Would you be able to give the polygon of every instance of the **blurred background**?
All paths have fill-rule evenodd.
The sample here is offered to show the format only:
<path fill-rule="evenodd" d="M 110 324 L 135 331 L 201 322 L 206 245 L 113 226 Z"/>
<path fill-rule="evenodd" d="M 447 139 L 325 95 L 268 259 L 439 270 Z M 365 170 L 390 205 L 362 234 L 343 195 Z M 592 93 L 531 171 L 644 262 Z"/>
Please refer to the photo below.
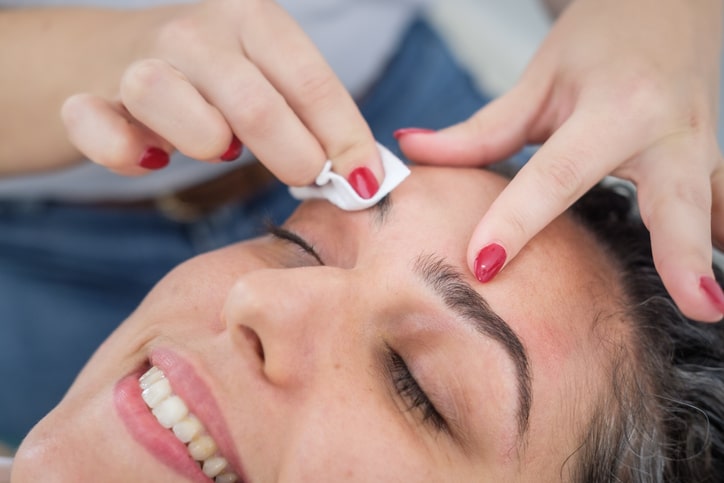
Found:
<path fill-rule="evenodd" d="M 516 81 L 550 27 L 550 20 L 539 0 L 437 0 L 430 10 L 430 17 L 444 35 L 459 57 L 460 61 L 468 66 L 481 86 L 489 93 L 499 94 L 507 90 Z"/>

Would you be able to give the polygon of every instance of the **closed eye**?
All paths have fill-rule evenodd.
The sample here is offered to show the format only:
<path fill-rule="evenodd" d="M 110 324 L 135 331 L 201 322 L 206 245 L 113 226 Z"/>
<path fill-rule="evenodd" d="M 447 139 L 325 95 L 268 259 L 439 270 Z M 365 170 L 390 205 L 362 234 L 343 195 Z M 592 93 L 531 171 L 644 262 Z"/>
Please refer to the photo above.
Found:
<path fill-rule="evenodd" d="M 278 239 L 290 242 L 298 246 L 305 252 L 315 258 L 320 265 L 324 266 L 325 264 L 314 247 L 299 235 L 285 228 L 270 223 L 266 223 L 266 228 L 269 233 L 270 234 Z"/>
<path fill-rule="evenodd" d="M 446 421 L 437 410 L 410 371 L 402 357 L 391 348 L 387 347 L 387 369 L 393 383 L 395 389 L 407 406 L 407 411 L 416 411 L 423 423 L 430 425 L 437 432 L 449 432 L 449 427 Z"/>

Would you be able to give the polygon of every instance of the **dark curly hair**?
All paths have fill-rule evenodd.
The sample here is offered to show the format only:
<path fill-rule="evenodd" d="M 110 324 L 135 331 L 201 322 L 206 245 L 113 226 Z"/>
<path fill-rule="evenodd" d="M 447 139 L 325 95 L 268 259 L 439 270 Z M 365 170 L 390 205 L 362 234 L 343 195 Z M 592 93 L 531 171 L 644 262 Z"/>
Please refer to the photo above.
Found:
<path fill-rule="evenodd" d="M 571 211 L 594 235 L 618 266 L 624 297 L 620 304 L 630 337 L 627 346 L 614 355 L 610 394 L 598 402 L 592 419 L 578 449 L 562 467 L 577 482 L 638 482 L 645 483 L 672 482 L 724 482 L 724 324 L 700 323 L 689 319 L 680 312 L 665 289 L 654 266 L 648 233 L 635 212 L 632 193 L 598 185 L 574 205 Z M 719 267 L 714 267 L 716 279 L 722 286 L 724 277 Z"/>

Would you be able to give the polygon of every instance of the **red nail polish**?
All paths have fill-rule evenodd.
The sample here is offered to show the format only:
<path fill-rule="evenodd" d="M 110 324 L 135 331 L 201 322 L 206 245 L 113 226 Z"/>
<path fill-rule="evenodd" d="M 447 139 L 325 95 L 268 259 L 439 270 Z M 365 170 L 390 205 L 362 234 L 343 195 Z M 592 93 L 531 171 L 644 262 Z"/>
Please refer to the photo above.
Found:
<path fill-rule="evenodd" d="M 158 170 L 166 167 L 169 163 L 169 155 L 161 149 L 153 147 L 150 147 L 143 153 L 138 163 L 141 167 L 152 170 Z"/>
<path fill-rule="evenodd" d="M 221 155 L 220 158 L 223 161 L 234 161 L 240 156 L 243 146 L 240 140 L 235 136 L 234 136 L 229 147 L 226 152 Z"/>
<path fill-rule="evenodd" d="M 358 195 L 364 199 L 372 198 L 377 192 L 379 188 L 379 185 L 371 170 L 366 167 L 359 167 L 352 171 L 348 177 L 348 181 Z"/>
<path fill-rule="evenodd" d="M 503 266 L 505 262 L 507 255 L 504 248 L 498 244 L 492 243 L 480 250 L 475 260 L 475 277 L 482 283 L 487 282 L 497 275 Z"/>
<path fill-rule="evenodd" d="M 724 292 L 717 282 L 713 278 L 706 276 L 702 276 L 700 279 L 700 287 L 721 314 L 724 314 Z"/>
<path fill-rule="evenodd" d="M 395 130 L 393 133 L 394 139 L 398 140 L 402 137 L 409 134 L 428 134 L 436 131 L 430 129 L 424 128 L 417 128 L 413 127 L 411 128 L 403 128 Z"/>

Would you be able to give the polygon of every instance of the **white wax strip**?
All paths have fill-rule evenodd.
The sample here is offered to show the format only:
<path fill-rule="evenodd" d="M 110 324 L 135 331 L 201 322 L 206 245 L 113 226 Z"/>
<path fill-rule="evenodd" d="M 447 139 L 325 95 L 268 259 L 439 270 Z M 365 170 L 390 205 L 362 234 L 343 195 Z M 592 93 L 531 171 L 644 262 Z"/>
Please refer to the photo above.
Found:
<path fill-rule="evenodd" d="M 375 195 L 368 199 L 360 197 L 345 178 L 331 171 L 332 161 L 327 161 L 315 181 L 315 185 L 300 187 L 290 187 L 290 194 L 298 200 L 313 199 L 326 199 L 341 209 L 348 211 L 356 211 L 366 209 L 373 206 L 400 184 L 410 173 L 409 169 L 403 162 L 387 149 L 379 143 L 377 145 L 382 159 L 382 163 L 385 174 L 384 179 Z"/>

